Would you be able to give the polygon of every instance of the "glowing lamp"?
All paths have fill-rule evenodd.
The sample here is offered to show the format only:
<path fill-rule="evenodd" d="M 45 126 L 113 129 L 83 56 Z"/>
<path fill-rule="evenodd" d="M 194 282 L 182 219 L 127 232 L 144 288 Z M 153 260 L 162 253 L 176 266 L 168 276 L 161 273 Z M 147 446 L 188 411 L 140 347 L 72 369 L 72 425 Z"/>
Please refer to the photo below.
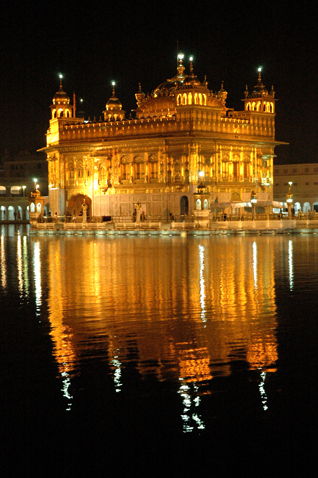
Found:
<path fill-rule="evenodd" d="M 192 62 L 193 60 L 193 56 L 190 56 L 189 61 Z"/>
<path fill-rule="evenodd" d="M 178 55 L 178 59 L 182 61 L 184 58 L 184 54 L 183 53 L 179 53 Z"/>

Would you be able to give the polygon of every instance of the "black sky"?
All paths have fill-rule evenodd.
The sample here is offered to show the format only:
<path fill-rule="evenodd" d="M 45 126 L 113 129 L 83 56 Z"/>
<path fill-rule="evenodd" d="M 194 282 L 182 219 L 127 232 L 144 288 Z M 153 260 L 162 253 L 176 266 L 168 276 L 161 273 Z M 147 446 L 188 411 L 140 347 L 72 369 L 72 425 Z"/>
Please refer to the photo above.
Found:
<path fill-rule="evenodd" d="M 274 83 L 277 99 L 276 138 L 291 144 L 276 148 L 277 163 L 317 162 L 317 117 L 318 101 L 317 78 L 318 69 L 317 24 L 318 8 L 309 1 L 272 2 L 250 1 L 145 1 L 64 1 L 47 4 L 42 1 L 19 2 L 4 0 L 0 17 L 1 78 L 0 93 L 0 157 L 6 148 L 13 154 L 25 149 L 33 152 L 45 145 L 45 136 L 50 116 L 49 107 L 59 84 L 58 73 L 64 73 L 63 85 L 70 97 L 75 90 L 78 99 L 82 96 L 86 116 L 99 118 L 111 93 L 111 79 L 117 81 L 116 92 L 128 114 L 136 106 L 134 95 L 140 82 L 144 91 L 149 92 L 176 72 L 177 41 L 185 55 L 194 55 L 194 70 L 202 81 L 205 74 L 213 91 L 219 90 L 222 79 L 228 94 L 227 106 L 241 109 L 246 83 L 250 89 L 257 83 L 257 67 L 263 65 L 262 80 L 269 90 Z"/>

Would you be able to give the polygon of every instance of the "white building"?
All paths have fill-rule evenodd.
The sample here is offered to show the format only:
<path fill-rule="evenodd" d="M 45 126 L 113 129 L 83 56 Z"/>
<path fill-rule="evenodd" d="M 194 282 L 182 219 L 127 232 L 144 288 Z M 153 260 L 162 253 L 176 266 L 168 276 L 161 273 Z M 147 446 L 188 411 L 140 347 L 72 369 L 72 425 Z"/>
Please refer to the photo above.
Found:
<path fill-rule="evenodd" d="M 291 191 L 293 195 L 293 201 L 295 213 L 296 215 L 300 211 L 306 213 L 315 211 L 318 212 L 318 163 L 306 163 L 302 164 L 291 164 L 276 166 L 274 166 L 274 200 L 279 201 L 285 201 L 290 182 L 292 183 L 291 187 Z"/>

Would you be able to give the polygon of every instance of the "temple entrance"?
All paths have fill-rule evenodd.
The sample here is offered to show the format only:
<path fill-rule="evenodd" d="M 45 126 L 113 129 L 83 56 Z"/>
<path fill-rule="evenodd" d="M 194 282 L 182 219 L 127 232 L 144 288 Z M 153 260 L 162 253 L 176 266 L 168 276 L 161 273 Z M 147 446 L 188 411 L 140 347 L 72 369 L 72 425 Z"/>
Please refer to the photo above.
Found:
<path fill-rule="evenodd" d="M 87 217 L 91 216 L 91 199 L 87 196 L 83 194 L 78 194 L 73 196 L 69 199 L 68 204 L 66 210 L 66 215 L 71 216 L 77 216 L 82 215 L 82 206 L 84 202 L 84 198 L 85 198 L 85 202 L 88 206 L 87 213 Z"/>
<path fill-rule="evenodd" d="M 180 214 L 183 215 L 188 215 L 188 197 L 186 196 L 182 196 L 180 202 Z"/>

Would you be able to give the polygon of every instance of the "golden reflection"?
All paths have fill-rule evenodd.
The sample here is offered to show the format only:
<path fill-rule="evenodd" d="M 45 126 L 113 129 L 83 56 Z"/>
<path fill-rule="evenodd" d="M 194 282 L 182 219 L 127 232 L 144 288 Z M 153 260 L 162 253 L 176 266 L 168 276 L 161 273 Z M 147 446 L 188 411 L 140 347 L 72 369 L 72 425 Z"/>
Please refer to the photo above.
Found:
<path fill-rule="evenodd" d="M 25 234 L 23 237 L 22 246 L 23 267 L 23 276 L 24 290 L 26 295 L 30 294 L 29 293 L 29 265 L 28 261 L 29 257 L 28 246 L 28 238 Z"/>
<path fill-rule="evenodd" d="M 38 242 L 34 242 L 33 245 L 33 272 L 34 276 L 35 294 L 36 307 L 38 312 L 42 302 L 42 294 L 41 271 L 41 264 L 40 247 L 40 243 Z"/>
<path fill-rule="evenodd" d="M 39 238 L 34 247 L 37 278 L 42 278 L 37 246 L 42 241 L 48 268 L 48 303 L 54 352 L 63 384 L 63 392 L 71 408 L 70 384 L 73 376 L 80 373 L 81 357 L 86 354 L 93 358 L 104 357 L 112 370 L 114 390 L 119 393 L 125 385 L 123 370 L 132 357 L 141 376 L 154 375 L 159 380 L 180 380 L 179 392 L 184 407 L 183 420 L 186 428 L 204 426 L 199 411 L 200 396 L 207 393 L 207 382 L 217 376 L 230 374 L 234 360 L 245 360 L 249 368 L 267 373 L 275 370 L 277 360 L 275 274 L 275 245 L 281 238 L 263 237 L 255 239 L 244 237 L 183 238 L 179 237 L 141 238 L 132 236 L 120 237 L 79 237 L 65 236 Z"/>
<path fill-rule="evenodd" d="M 23 275 L 23 261 L 22 256 L 23 258 L 21 234 L 18 234 L 17 239 L 17 270 L 18 288 L 21 296 L 23 293 L 24 286 Z"/>
<path fill-rule="evenodd" d="M 5 242 L 5 236 L 1 234 L 0 239 L 0 255 L 1 259 L 0 276 L 1 286 L 4 290 L 5 289 L 7 285 L 7 274 L 6 261 Z"/>
<path fill-rule="evenodd" d="M 293 274 L 293 244 L 292 240 L 289 240 L 288 245 L 288 256 L 289 274 L 289 279 L 290 289 L 292 292 L 293 288 Z"/>

